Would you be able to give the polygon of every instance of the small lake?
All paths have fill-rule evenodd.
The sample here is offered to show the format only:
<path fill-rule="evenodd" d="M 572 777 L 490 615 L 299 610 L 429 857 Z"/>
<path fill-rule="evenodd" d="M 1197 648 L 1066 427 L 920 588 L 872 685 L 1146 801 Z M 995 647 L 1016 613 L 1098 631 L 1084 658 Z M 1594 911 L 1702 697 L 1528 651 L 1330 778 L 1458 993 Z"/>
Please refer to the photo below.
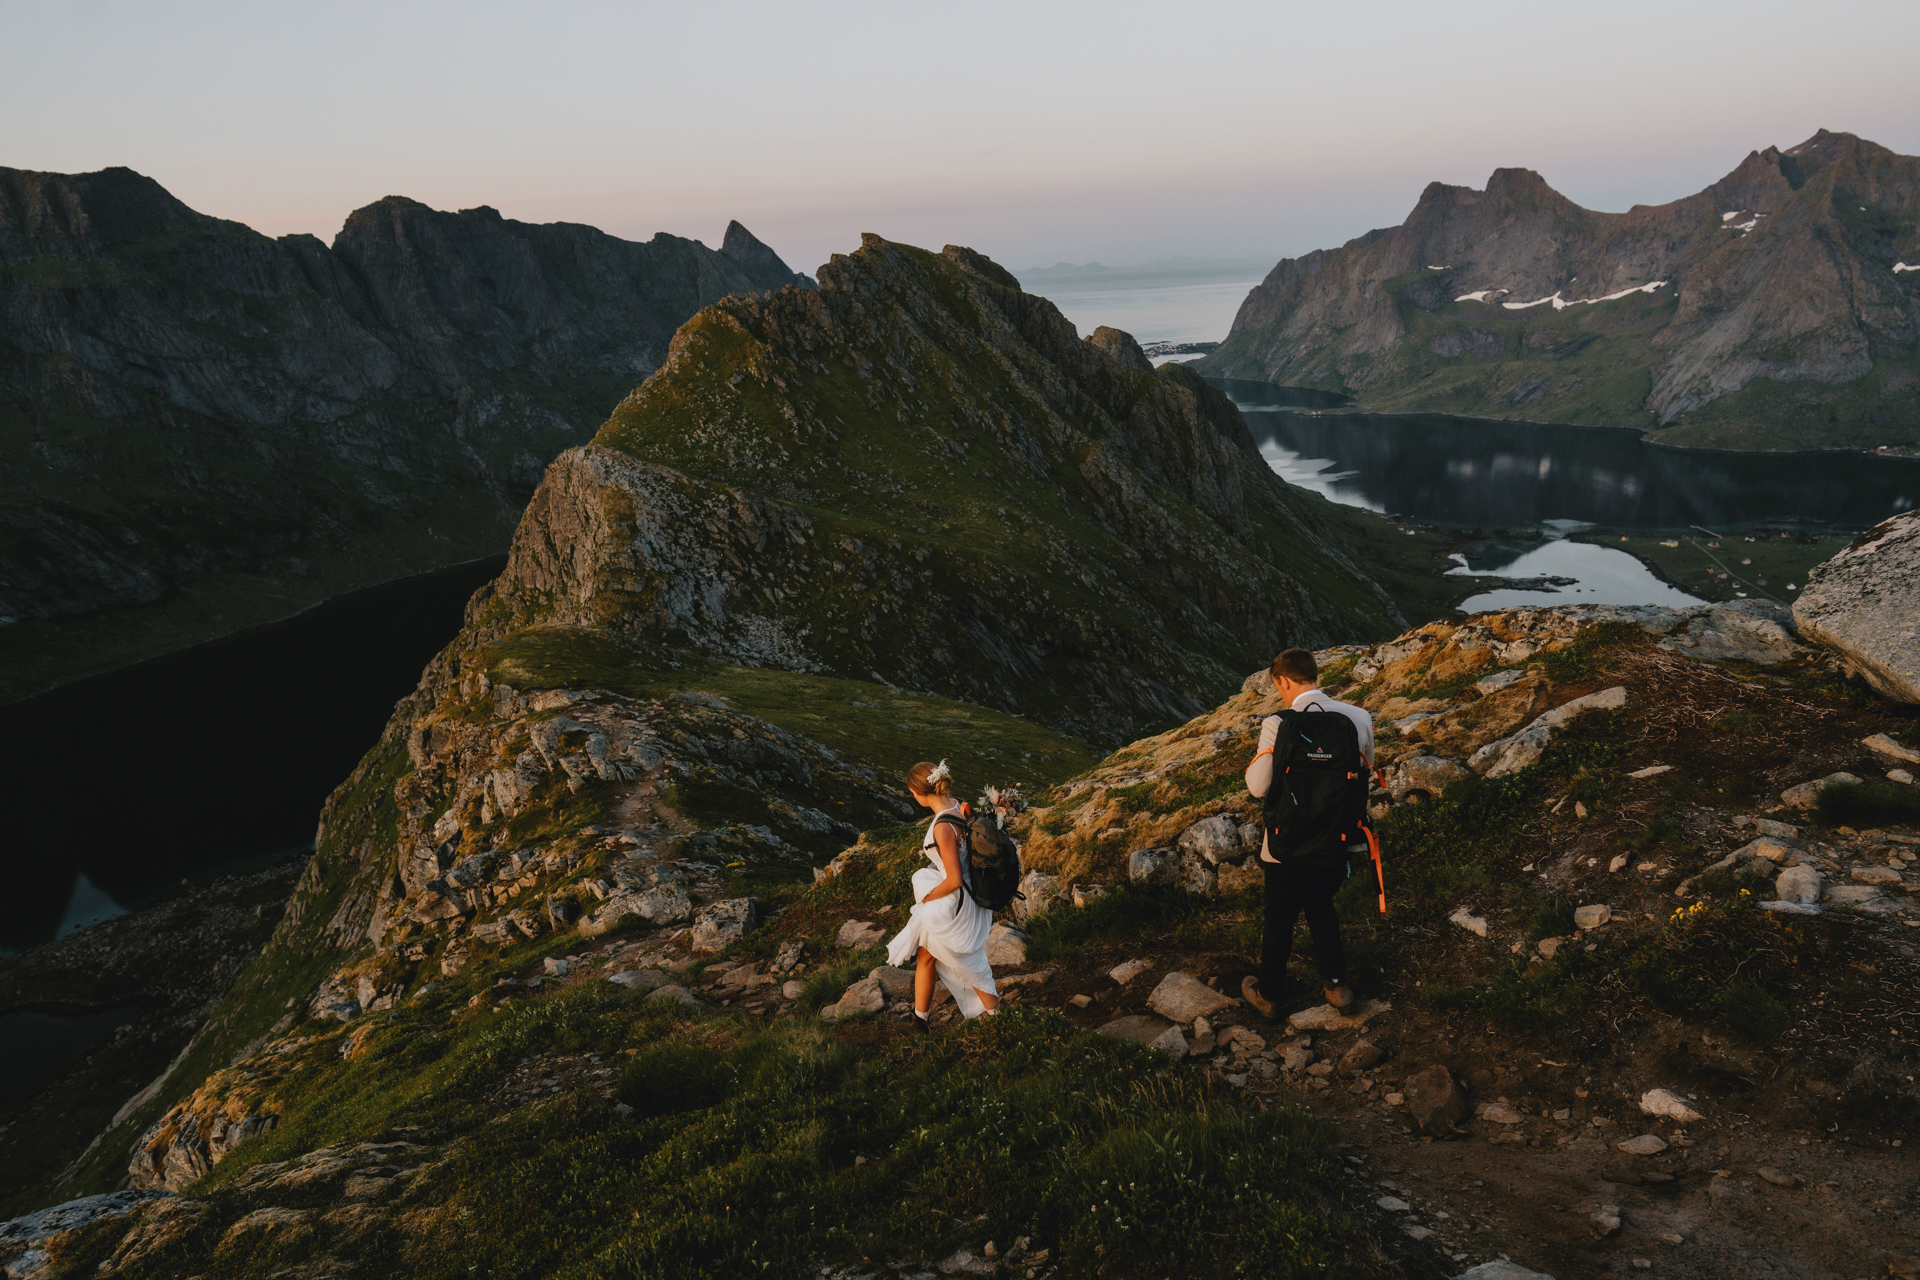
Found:
<path fill-rule="evenodd" d="M 310 849 L 320 806 L 378 737 L 396 702 L 415 687 L 425 664 L 459 631 L 467 598 L 501 571 L 504 555 L 344 595 L 291 618 L 0 707 L 0 767 L 10 801 L 0 858 L 10 883 L 0 902 L 0 953 L 28 948 L 166 896 L 187 879 L 206 881 Z"/>
<path fill-rule="evenodd" d="M 1234 380 L 1212 380 L 1237 402 L 1270 467 L 1285 480 L 1336 501 L 1411 522 L 1468 530 L 1538 530 L 1545 542 L 1500 547 L 1451 572 L 1461 575 L 1567 579 L 1544 589 L 1498 588 L 1469 597 L 1459 608 L 1467 612 L 1525 604 L 1587 603 L 1685 605 L 1699 600 L 1663 581 L 1637 559 L 1618 550 L 1565 538 L 1590 528 L 1654 532 L 1726 532 L 1787 524 L 1818 527 L 1827 532 L 1862 530 L 1920 503 L 1920 461 L 1837 451 L 1758 453 L 1673 448 L 1659 445 L 1628 429 L 1521 423 L 1424 414 L 1382 415 L 1336 411 L 1326 394 Z"/>
<path fill-rule="evenodd" d="M 1920 504 L 1920 460 L 1841 451 L 1766 453 L 1671 448 L 1655 443 L 1628 429 L 1521 423 L 1425 414 L 1387 415 L 1316 411 L 1297 391 L 1237 380 L 1214 380 L 1239 406 L 1271 466 L 1283 477 L 1337 501 L 1422 523 L 1481 528 L 1543 525 L 1556 520 L 1623 530 L 1737 529 L 1769 524 L 1807 522 L 1862 529 Z"/>

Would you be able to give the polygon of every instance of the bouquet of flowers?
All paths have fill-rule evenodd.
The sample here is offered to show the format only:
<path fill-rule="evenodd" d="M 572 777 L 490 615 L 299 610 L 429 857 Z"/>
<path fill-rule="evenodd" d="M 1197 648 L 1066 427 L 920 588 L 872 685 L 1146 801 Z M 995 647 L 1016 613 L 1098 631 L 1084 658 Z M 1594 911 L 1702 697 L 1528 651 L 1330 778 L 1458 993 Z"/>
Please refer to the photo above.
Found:
<path fill-rule="evenodd" d="M 987 786 L 976 807 L 981 816 L 992 815 L 998 827 L 1004 830 L 1012 819 L 1026 809 L 1026 802 L 1017 789 Z"/>

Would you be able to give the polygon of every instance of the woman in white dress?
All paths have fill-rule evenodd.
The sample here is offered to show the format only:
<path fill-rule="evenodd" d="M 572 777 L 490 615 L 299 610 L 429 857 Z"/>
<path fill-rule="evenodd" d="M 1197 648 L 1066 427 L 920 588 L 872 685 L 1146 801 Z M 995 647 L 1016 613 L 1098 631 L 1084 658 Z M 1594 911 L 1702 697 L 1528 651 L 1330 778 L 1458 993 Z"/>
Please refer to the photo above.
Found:
<path fill-rule="evenodd" d="M 929 1029 L 928 1017 L 935 975 L 946 985 L 961 1013 L 968 1019 L 996 1012 L 999 999 L 985 950 L 993 915 L 964 890 L 960 861 L 965 824 L 960 803 L 951 796 L 952 778 L 946 761 L 936 765 L 921 761 L 906 777 L 913 801 L 935 812 L 922 844 L 931 864 L 916 871 L 911 881 L 916 904 L 905 927 L 889 942 L 888 963 L 902 967 L 910 957 L 916 959 L 915 1000 L 916 1026 L 923 1032 Z"/>

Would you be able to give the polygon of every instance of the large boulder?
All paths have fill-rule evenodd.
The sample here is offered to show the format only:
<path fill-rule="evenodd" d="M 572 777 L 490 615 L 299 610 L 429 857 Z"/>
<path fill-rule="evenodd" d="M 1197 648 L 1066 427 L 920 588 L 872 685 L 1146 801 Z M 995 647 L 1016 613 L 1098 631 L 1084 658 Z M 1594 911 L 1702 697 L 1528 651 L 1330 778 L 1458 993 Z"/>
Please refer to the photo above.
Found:
<path fill-rule="evenodd" d="M 1142 885 L 1170 885 L 1177 882 L 1179 874 L 1179 855 L 1175 849 L 1168 847 L 1158 847 L 1132 851 L 1128 857 L 1128 877 L 1132 883 Z"/>
<path fill-rule="evenodd" d="M 1658 647 L 1710 662 L 1742 661 L 1762 665 L 1776 665 L 1790 660 L 1803 651 L 1795 636 L 1793 616 L 1785 606 L 1768 601 L 1744 600 L 1681 612 L 1676 620 L 1682 623 L 1656 642 Z"/>
<path fill-rule="evenodd" d="M 628 917 L 636 916 L 656 926 L 684 923 L 693 915 L 693 905 L 685 889 L 677 880 L 661 877 L 649 887 L 642 887 L 622 876 L 620 882 L 622 886 L 579 922 L 578 931 L 588 937 L 603 934 Z"/>
<path fill-rule="evenodd" d="M 1403 1082 L 1402 1089 L 1409 1117 L 1420 1130 L 1431 1135 L 1445 1135 L 1464 1120 L 1467 1113 L 1466 1101 L 1446 1067 L 1436 1064 L 1410 1076 Z"/>
<path fill-rule="evenodd" d="M 1217 815 L 1199 821 L 1188 827 L 1176 840 L 1176 848 L 1183 854 L 1195 854 L 1212 864 L 1237 861 L 1245 855 L 1245 849 L 1240 837 L 1239 823 L 1230 815 Z"/>
<path fill-rule="evenodd" d="M 1400 761 L 1388 775 L 1388 789 L 1396 800 L 1408 798 L 1425 799 L 1437 796 L 1453 783 L 1472 776 L 1471 772 L 1456 761 L 1434 755 L 1416 755 Z"/>
<path fill-rule="evenodd" d="M 1194 852 L 1181 853 L 1178 871 L 1178 884 L 1189 893 L 1199 896 L 1211 896 L 1217 884 L 1218 874 L 1215 865 L 1202 855 Z M 1221 869 L 1231 868 L 1232 863 L 1222 865 Z"/>
<path fill-rule="evenodd" d="M 1236 1004 L 1235 1000 L 1183 973 L 1176 971 L 1167 974 L 1148 997 L 1148 1007 L 1175 1023 L 1187 1024 L 1200 1017 L 1207 1017 Z"/>
<path fill-rule="evenodd" d="M 1217 869 L 1216 890 L 1221 896 L 1229 896 L 1264 886 L 1265 874 L 1260 861 L 1255 858 L 1250 858 L 1239 864 L 1226 864 Z"/>
<path fill-rule="evenodd" d="M 1837 650 L 1849 667 L 1887 697 L 1905 703 L 1920 703 L 1920 511 L 1911 511 L 1884 522 L 1813 571 L 1792 610 L 1802 638 Z"/>
<path fill-rule="evenodd" d="M 742 938 L 759 923 L 758 902 L 753 898 L 741 898 L 716 903 L 703 910 L 695 920 L 690 941 L 691 948 L 697 952 L 715 952 L 723 950 Z"/>
<path fill-rule="evenodd" d="M 1628 699 L 1627 690 L 1620 685 L 1570 701 L 1541 715 L 1517 733 L 1482 746 L 1468 759 L 1468 767 L 1486 777 L 1497 777 L 1514 772 L 1538 762 L 1555 732 L 1575 716 L 1590 710 L 1614 710 L 1625 706 Z"/>
<path fill-rule="evenodd" d="M 1806 810 L 1814 808 L 1817 804 L 1820 793 L 1835 786 L 1858 785 L 1863 781 L 1860 777 L 1849 772 L 1839 771 L 1817 779 L 1790 787 L 1781 793 L 1781 802 L 1790 808 Z"/>
<path fill-rule="evenodd" d="M 1021 897 L 1016 897 L 1007 911 L 1016 924 L 1025 925 L 1047 912 L 1060 894 L 1057 876 L 1042 871 L 1029 871 L 1021 880 L 1019 890 Z"/>
<path fill-rule="evenodd" d="M 1023 968 L 1027 962 L 1027 935 L 1014 925 L 1001 920 L 991 927 L 984 949 L 989 964 L 995 968 Z"/>

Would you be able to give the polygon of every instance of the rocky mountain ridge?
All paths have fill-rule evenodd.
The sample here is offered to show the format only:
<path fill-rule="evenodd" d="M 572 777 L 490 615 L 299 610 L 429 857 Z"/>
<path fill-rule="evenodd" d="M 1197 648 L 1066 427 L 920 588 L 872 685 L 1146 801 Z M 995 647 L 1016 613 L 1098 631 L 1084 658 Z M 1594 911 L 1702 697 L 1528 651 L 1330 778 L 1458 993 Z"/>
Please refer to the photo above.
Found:
<path fill-rule="evenodd" d="M 1851 135 L 1821 131 L 1797 147 L 1754 152 L 1722 180 L 1685 199 L 1617 214 L 1581 209 L 1528 169 L 1497 169 L 1483 191 L 1431 183 L 1404 224 L 1278 264 L 1242 305 L 1226 343 L 1196 367 L 1207 373 L 1346 392 L 1373 410 L 1438 412 L 1639 427 L 1668 442 L 1746 448 L 1908 442 L 1920 407 L 1920 161 Z"/>
<path fill-rule="evenodd" d="M 943 1073 L 1068 1057 L 1079 1089 L 1205 1087 L 1212 1115 L 1301 1105 L 1337 1123 L 1348 1145 L 1308 1183 L 1315 1248 L 1372 1251 L 1374 1274 L 1447 1275 L 1503 1253 L 1563 1277 L 1662 1256 L 1676 1275 L 1712 1276 L 1743 1251 L 1783 1264 L 1902 1247 L 1920 1223 L 1868 1214 L 1858 1195 L 1821 1200 L 1817 1221 L 1789 1197 L 1812 1179 L 1897 1177 L 1904 1052 L 1879 1003 L 1912 968 L 1902 933 L 1920 835 L 1833 827 L 1819 807 L 1836 765 L 1871 777 L 1901 744 L 1862 730 L 1890 721 L 1869 699 L 1829 692 L 1826 660 L 1797 640 L 1784 610 L 1745 603 L 1686 609 L 1509 609 L 1320 653 L 1328 684 L 1375 711 L 1389 780 L 1374 813 L 1394 852 L 1391 919 L 1375 920 L 1370 887 L 1346 906 L 1366 1004 L 1344 1019 L 1303 998 L 1270 1026 L 1233 999 L 1258 901 L 1240 772 L 1275 696 L 1258 671 L 1218 707 L 1034 795 L 1019 829 L 1030 868 L 1020 909 L 989 944 L 1009 1007 L 998 1028 L 958 1028 L 950 1002 L 935 1002 L 936 1040 L 908 1039 L 905 973 L 874 967 L 918 855 L 919 824 L 872 827 L 849 847 L 844 818 L 885 824 L 896 812 L 880 780 L 805 739 L 698 694 L 643 700 L 587 687 L 507 687 L 445 658 L 327 810 L 320 846 L 269 947 L 135 1125 L 131 1192 L 6 1227 L 62 1275 L 240 1274 L 301 1253 L 349 1275 L 407 1266 L 451 1275 L 504 1248 L 605 1269 L 633 1235 L 706 1259 L 761 1257 L 747 1238 L 713 1234 L 711 1206 L 605 1179 L 589 1210 L 474 1228 L 481 1167 L 524 1181 L 555 1143 L 579 1169 L 611 1140 L 621 1165 L 666 1176 L 679 1126 L 734 1114 L 710 1073 L 737 1073 L 749 1115 L 821 1077 L 820 1043 L 858 1046 L 879 1097 L 909 1086 L 920 1053 L 942 1054 Z M 987 1196 L 968 1232 L 899 1234 L 887 1255 L 797 1219 L 808 1274 L 913 1274 L 939 1262 L 954 1274 L 1077 1274 L 1103 1238 L 1080 1202 L 1018 1207 Z M 889 1128 L 872 1155 L 783 1153 L 763 1190 L 837 1198 L 871 1161 L 890 1198 L 931 1155 Z M 702 1140 L 702 1168 L 736 1198 L 774 1126 L 728 1123 Z M 702 789 L 757 783 L 768 820 L 699 830 L 686 803 Z M 1193 1222 L 1192 1213 L 1160 1155 L 1131 1175 L 1168 1202 L 1130 1202 L 1129 1222 Z M 806 865 L 840 849 L 810 884 L 740 896 L 728 864 Z M 1842 1012 L 1793 992 L 1863 964 L 1875 974 Z M 1792 710 L 1801 731 L 1748 742 L 1746 728 Z M 368 1120 L 339 1124 L 328 1100 L 349 1097 Z M 991 1090 L 966 1108 L 972 1125 L 1006 1097 Z M 1783 1134 L 1828 1135 L 1782 1155 Z M 1724 1014 L 1731 989 L 1759 1011 Z M 1248 1133 L 1266 1159 L 1298 1158 Z M 835 1223 L 871 1221 L 862 1198 Z M 1226 1168 L 1201 1178 L 1214 1205 Z"/>
<path fill-rule="evenodd" d="M 822 267 L 818 292 L 729 298 L 695 317 L 676 337 L 667 364 L 617 408 L 593 443 L 558 458 L 531 503 L 504 572 L 473 616 L 473 639 L 494 641 L 535 626 L 592 630 L 641 646 L 667 641 L 754 666 L 873 679 L 1034 717 L 1088 741 L 1114 742 L 1152 722 L 1184 718 L 1268 649 L 1393 629 L 1399 610 L 1355 563 L 1323 504 L 1276 479 L 1231 403 L 1183 368 L 1153 369 L 1130 336 L 1104 328 L 1082 341 L 1055 308 L 978 254 L 951 246 L 940 256 L 868 235 L 861 248 Z"/>
<path fill-rule="evenodd" d="M 330 247 L 309 234 L 272 238 L 189 209 L 153 181 L 123 168 L 76 176 L 0 169 L 0 592 L 0 697 L 17 697 L 47 684 L 291 612 L 342 590 L 499 551 L 551 456 L 588 436 L 614 402 L 661 363 L 673 331 L 696 310 L 728 294 L 807 283 L 735 222 L 721 251 L 666 233 L 640 245 L 576 224 L 520 224 L 484 207 L 449 214 L 394 196 L 353 212 Z"/>

